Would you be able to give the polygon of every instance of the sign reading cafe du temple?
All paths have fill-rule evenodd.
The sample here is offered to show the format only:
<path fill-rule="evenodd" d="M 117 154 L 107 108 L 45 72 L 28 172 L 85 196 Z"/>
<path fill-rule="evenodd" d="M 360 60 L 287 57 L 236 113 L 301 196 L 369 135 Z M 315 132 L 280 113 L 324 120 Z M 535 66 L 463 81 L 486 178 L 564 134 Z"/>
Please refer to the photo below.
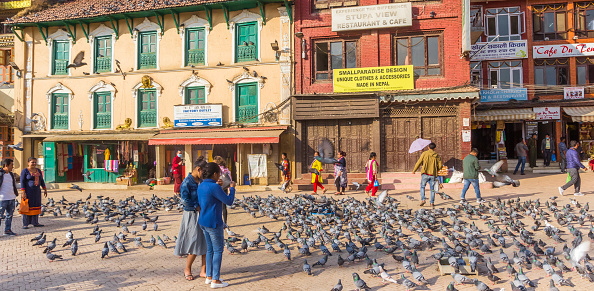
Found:
<path fill-rule="evenodd" d="M 174 127 L 199 127 L 222 126 L 222 104 L 202 104 L 198 105 L 174 105 Z"/>
<path fill-rule="evenodd" d="M 410 1 L 405 3 L 398 3 L 377 5 L 361 6 L 345 8 L 338 8 L 332 9 L 332 31 L 342 31 L 368 29 L 373 29 L 397 27 L 408 26 L 412 26 L 412 10 Z"/>
<path fill-rule="evenodd" d="M 571 57 L 590 56 L 594 56 L 594 43 L 575 43 L 571 44 L 551 45 L 533 45 L 533 58 L 548 58 Z"/>
<path fill-rule="evenodd" d="M 334 92 L 338 93 L 357 92 L 395 90 L 405 90 L 414 89 L 414 77 L 412 64 L 404 66 L 369 67 L 365 68 L 337 69 L 333 69 L 333 82 Z"/>

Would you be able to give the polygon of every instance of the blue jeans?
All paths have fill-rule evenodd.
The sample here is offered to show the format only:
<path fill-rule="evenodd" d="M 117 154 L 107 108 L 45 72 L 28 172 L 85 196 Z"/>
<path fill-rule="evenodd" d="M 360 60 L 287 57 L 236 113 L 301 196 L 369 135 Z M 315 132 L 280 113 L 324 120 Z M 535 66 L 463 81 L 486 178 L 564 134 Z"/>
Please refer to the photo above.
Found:
<path fill-rule="evenodd" d="M 475 191 L 476 197 L 478 199 L 482 198 L 481 197 L 479 184 L 479 180 L 477 179 L 464 179 L 464 184 L 461 195 L 461 199 L 465 199 L 465 197 L 466 193 L 469 188 L 470 184 L 472 184 Z M 524 159 L 525 161 L 525 156 Z"/>
<path fill-rule="evenodd" d="M 422 174 L 422 177 L 420 186 L 420 190 L 421 200 L 424 201 L 425 199 L 425 188 L 428 181 L 430 183 L 429 184 L 431 195 L 430 203 L 433 204 L 435 199 L 435 184 L 436 178 L 437 177 L 424 174 Z"/>
<path fill-rule="evenodd" d="M 4 215 L 4 213 L 6 213 L 5 218 L 5 232 L 11 231 L 11 227 L 13 215 L 14 209 L 15 211 L 15 206 L 16 204 L 14 199 L 10 200 L 4 200 L 0 201 L 0 216 Z"/>
<path fill-rule="evenodd" d="M 521 173 L 524 174 L 524 172 L 526 161 L 526 156 L 520 156 L 519 158 L 518 156 L 518 161 L 514 171 L 514 174 L 516 174 L 521 164 Z"/>
<path fill-rule="evenodd" d="M 206 227 L 201 225 L 200 227 L 203 231 L 207 245 L 206 262 L 206 277 L 212 277 L 212 281 L 220 279 L 220 272 L 222 260 L 222 255 L 224 248 L 224 236 L 223 223 L 214 228 Z"/>

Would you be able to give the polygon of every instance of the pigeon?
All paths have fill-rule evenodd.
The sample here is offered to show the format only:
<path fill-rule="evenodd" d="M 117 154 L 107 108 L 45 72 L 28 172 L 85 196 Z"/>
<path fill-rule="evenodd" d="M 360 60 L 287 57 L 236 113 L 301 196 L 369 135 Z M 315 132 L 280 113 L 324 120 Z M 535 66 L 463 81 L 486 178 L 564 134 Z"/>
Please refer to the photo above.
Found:
<path fill-rule="evenodd" d="M 487 274 L 488 279 L 492 282 L 493 285 L 499 281 L 500 279 L 499 277 L 495 275 L 489 270 Z"/>
<path fill-rule="evenodd" d="M 109 252 L 109 248 L 107 242 L 105 242 L 103 247 L 101 257 L 102 259 L 107 256 L 108 256 Z"/>
<path fill-rule="evenodd" d="M 455 288 L 455 283 L 453 280 L 446 288 L 447 291 L 457 291 L 459 290 Z"/>
<path fill-rule="evenodd" d="M 311 271 L 311 267 L 307 262 L 307 260 L 304 260 L 303 269 L 303 271 L 307 273 L 307 275 L 312 275 Z"/>
<path fill-rule="evenodd" d="M 341 291 L 343 290 L 343 286 L 340 279 L 339 279 L 337 284 L 330 290 L 333 291 Z"/>
<path fill-rule="evenodd" d="M 328 257 L 328 255 L 324 255 L 324 257 L 323 257 L 311 266 L 313 267 L 318 266 L 318 265 L 323 267 L 327 261 Z"/>
<path fill-rule="evenodd" d="M 556 285 L 565 286 L 571 286 L 571 284 L 566 280 L 558 274 L 557 273 L 553 273 L 552 276 L 552 278 Z"/>
<path fill-rule="evenodd" d="M 358 191 L 360 189 L 361 185 L 360 183 L 356 182 L 352 182 L 352 184 L 356 187 L 355 191 Z"/>
<path fill-rule="evenodd" d="M 88 170 L 82 175 L 89 180 L 92 180 L 90 176 L 94 173 L 94 171 L 90 171 Z"/>
<path fill-rule="evenodd" d="M 46 256 L 50 261 L 51 262 L 52 262 L 57 259 L 62 259 L 62 256 L 53 254 L 53 253 L 50 252 L 52 251 L 48 251 L 46 254 Z"/>
<path fill-rule="evenodd" d="M 360 291 L 361 290 L 370 290 L 365 281 L 361 279 L 357 273 L 352 273 L 352 275 L 356 288 L 356 290 Z"/>
<path fill-rule="evenodd" d="M 420 272 L 415 268 L 417 267 L 413 267 L 413 271 L 412 274 L 413 278 L 419 282 L 423 283 L 424 284 L 429 284 L 429 283 L 424 277 L 421 272 Z"/>
<path fill-rule="evenodd" d="M 42 237 L 43 239 L 44 233 L 43 231 L 42 233 L 36 236 L 30 240 L 31 242 L 40 240 Z"/>
<path fill-rule="evenodd" d="M 288 249 L 288 245 L 285 245 L 284 252 L 283 252 L 285 256 L 288 259 L 286 260 L 291 260 L 291 253 L 289 247 Z M 247 242 L 246 245 L 247 246 Z M 247 251 L 247 247 L 246 248 Z"/>
<path fill-rule="evenodd" d="M 69 238 L 63 245 L 62 247 L 64 247 L 72 245 L 72 244 L 74 241 L 74 239 L 73 238 Z"/>
<path fill-rule="evenodd" d="M 83 62 L 82 62 L 84 58 L 84 51 L 80 51 L 76 56 L 73 61 L 72 63 L 67 65 L 67 68 L 73 68 L 75 69 L 82 66 L 87 65 L 87 63 Z"/>
<path fill-rule="evenodd" d="M 382 204 L 386 198 L 387 196 L 387 190 L 383 190 L 385 191 L 382 191 L 379 195 L 377 199 L 377 203 L 380 204 Z"/>
<path fill-rule="evenodd" d="M 77 190 L 81 192 L 84 190 L 82 189 L 77 185 L 75 184 L 70 184 L 72 185 L 68 188 L 75 190 Z"/>
<path fill-rule="evenodd" d="M 399 283 L 388 274 L 387 273 L 381 265 L 378 267 L 380 271 L 379 275 L 382 279 L 382 282 L 390 282 L 396 284 L 398 284 Z"/>
<path fill-rule="evenodd" d="M 469 284 L 473 283 L 473 280 L 465 276 L 458 273 L 453 273 L 451 274 L 453 278 L 456 282 L 456 286 L 458 284 Z"/>
<path fill-rule="evenodd" d="M 149 243 L 153 246 L 155 245 L 156 241 L 156 240 L 152 234 L 150 240 L 149 238 Z"/>
<path fill-rule="evenodd" d="M 484 283 L 478 280 L 474 280 L 474 283 L 477 289 L 477 290 L 482 291 L 490 291 L 493 289 L 491 289 Z"/>
<path fill-rule="evenodd" d="M 404 277 L 404 274 L 401 274 L 401 284 L 408 290 L 415 288 L 418 285 L 408 279 Z"/>
<path fill-rule="evenodd" d="M 76 255 L 78 251 L 78 244 L 77 240 L 74 240 L 74 241 L 71 246 L 71 252 L 73 256 L 77 256 Z"/>
<path fill-rule="evenodd" d="M 24 150 L 22 146 L 22 142 L 20 142 L 15 145 L 8 145 L 8 147 L 14 150 L 21 151 L 23 151 Z"/>
<path fill-rule="evenodd" d="M 167 247 L 163 240 L 158 236 L 157 237 L 157 243 L 158 245 L 163 247 L 166 248 L 167 248 Z"/>
<path fill-rule="evenodd" d="M 560 290 L 556 287 L 553 279 L 550 279 L 550 284 L 549 291 L 558 291 Z"/>
<path fill-rule="evenodd" d="M 43 235 L 43 237 L 36 241 L 33 245 L 34 246 L 38 245 L 42 245 L 45 244 L 46 240 L 46 235 Z"/>
<path fill-rule="evenodd" d="M 71 230 L 68 230 L 68 231 L 65 236 L 66 236 L 66 239 L 70 239 L 73 238 L 73 232 L 72 234 Z"/>

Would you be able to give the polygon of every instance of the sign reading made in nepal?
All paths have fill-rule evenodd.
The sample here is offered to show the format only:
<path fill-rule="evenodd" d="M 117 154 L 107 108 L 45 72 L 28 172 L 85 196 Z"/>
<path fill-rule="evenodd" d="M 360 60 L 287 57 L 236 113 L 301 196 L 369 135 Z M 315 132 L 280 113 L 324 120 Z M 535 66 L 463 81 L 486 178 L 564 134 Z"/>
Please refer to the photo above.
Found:
<path fill-rule="evenodd" d="M 534 107 L 533 110 L 536 114 L 536 120 L 543 120 L 560 119 L 561 117 L 561 112 L 560 107 Z"/>
<path fill-rule="evenodd" d="M 517 40 L 515 41 L 500 41 L 487 43 L 483 42 L 479 42 L 471 46 L 471 54 L 473 61 L 486 60 L 516 59 L 523 58 L 527 58 L 527 40 Z"/>
<path fill-rule="evenodd" d="M 414 89 L 414 77 L 412 64 L 404 66 L 371 67 L 365 68 L 337 69 L 333 70 L 333 78 L 334 92 L 340 93 L 353 92 L 379 91 L 390 90 L 407 90 Z"/>
<path fill-rule="evenodd" d="M 222 104 L 202 104 L 198 105 L 174 105 L 174 127 L 209 127 L 222 126 Z"/>
<path fill-rule="evenodd" d="M 565 87 L 564 90 L 564 99 L 584 99 L 584 87 Z"/>
<path fill-rule="evenodd" d="M 480 90 L 480 96 L 481 102 L 504 102 L 509 101 L 513 99 L 519 101 L 528 101 L 527 94 L 527 88 L 515 88 L 513 89 L 496 89 Z"/>
<path fill-rule="evenodd" d="M 332 31 L 344 31 L 353 30 L 372 29 L 387 28 L 407 26 L 412 26 L 412 10 L 410 1 L 405 3 L 399 3 L 351 7 L 347 8 L 338 8 L 332 9 Z"/>
<path fill-rule="evenodd" d="M 550 58 L 569 57 L 590 56 L 594 56 L 594 43 L 576 43 L 572 44 L 550 45 L 537 45 L 533 46 L 533 58 Z"/>

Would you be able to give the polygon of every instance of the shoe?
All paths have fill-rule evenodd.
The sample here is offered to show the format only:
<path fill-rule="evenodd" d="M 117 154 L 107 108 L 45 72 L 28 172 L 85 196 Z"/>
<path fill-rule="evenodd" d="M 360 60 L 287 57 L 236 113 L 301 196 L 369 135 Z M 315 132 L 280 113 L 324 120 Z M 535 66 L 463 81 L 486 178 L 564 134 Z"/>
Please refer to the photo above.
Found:
<path fill-rule="evenodd" d="M 434 203 L 430 203 L 430 205 L 433 209 L 434 207 Z"/>
<path fill-rule="evenodd" d="M 486 202 L 484 199 L 480 198 L 478 198 L 477 201 L 477 203 L 481 204 Z"/>
<path fill-rule="evenodd" d="M 423 201 L 420 201 L 422 202 L 418 205 L 420 206 L 424 206 L 426 202 L 425 201 L 424 199 Z"/>
<path fill-rule="evenodd" d="M 564 194 L 563 193 L 564 191 L 562 187 L 559 187 L 558 189 L 559 191 L 559 193 L 562 197 Z"/>
<path fill-rule="evenodd" d="M 527 175 L 525 173 L 521 173 L 521 175 Z"/>
<path fill-rule="evenodd" d="M 18 235 L 17 234 L 13 232 L 11 230 L 9 231 L 4 232 L 4 235 L 14 236 Z"/>
<path fill-rule="evenodd" d="M 580 192 L 576 193 L 574 193 L 574 196 L 584 196 L 584 194 Z"/>
<path fill-rule="evenodd" d="M 211 284 L 211 288 L 223 288 L 229 286 L 229 283 L 221 281 L 221 283 L 215 283 L 214 280 Z"/>
<path fill-rule="evenodd" d="M 23 226 L 22 229 L 28 229 L 30 227 L 26 226 Z"/>
<path fill-rule="evenodd" d="M 212 283 L 212 279 L 210 279 L 206 278 L 205 280 L 205 284 L 211 284 Z"/>
<path fill-rule="evenodd" d="M 32 226 L 36 227 L 44 227 L 44 225 L 42 224 L 37 224 Z"/>
<path fill-rule="evenodd" d="M 459 203 L 462 204 L 464 204 L 468 202 L 464 199 L 461 199 Z"/>
<path fill-rule="evenodd" d="M 518 172 L 513 172 L 513 175 L 516 175 L 517 173 Z"/>

